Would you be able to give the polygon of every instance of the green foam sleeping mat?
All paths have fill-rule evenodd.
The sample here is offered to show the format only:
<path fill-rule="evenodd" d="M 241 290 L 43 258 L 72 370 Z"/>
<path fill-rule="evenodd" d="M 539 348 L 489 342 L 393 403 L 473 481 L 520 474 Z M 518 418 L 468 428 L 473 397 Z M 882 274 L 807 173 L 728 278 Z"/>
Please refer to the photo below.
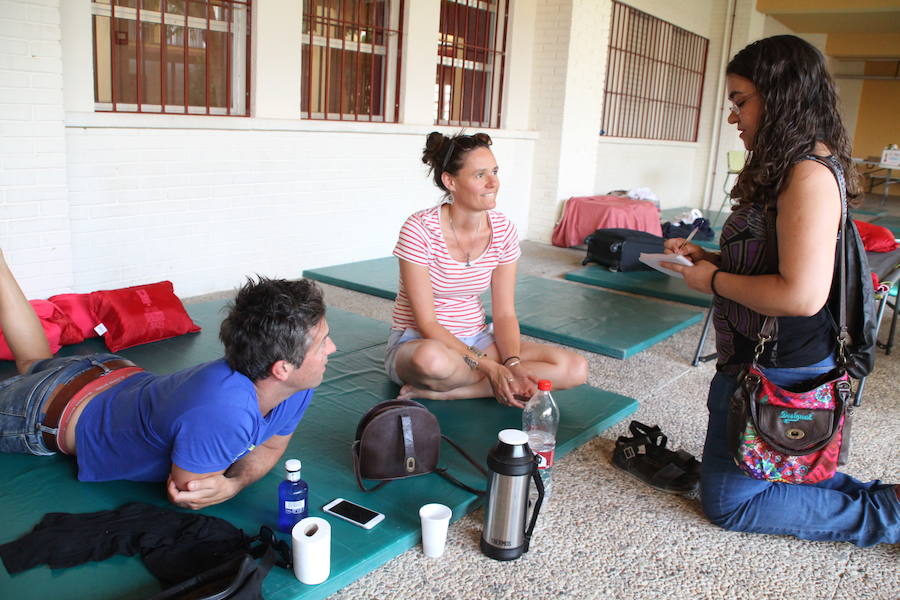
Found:
<path fill-rule="evenodd" d="M 711 303 L 711 295 L 695 291 L 688 287 L 684 280 L 666 275 L 657 271 L 643 271 L 613 272 L 604 267 L 596 265 L 589 265 L 563 275 L 565 279 L 611 289 L 633 293 L 640 295 L 675 301 L 702 307 L 708 307 Z"/>
<path fill-rule="evenodd" d="M 516 308 L 522 334 L 618 358 L 627 358 L 701 320 L 704 314 L 695 310 L 572 284 L 562 281 L 522 275 L 517 277 Z M 303 271 L 304 276 L 319 281 L 386 298 L 393 299 L 397 292 L 399 269 L 396 257 L 388 257 Z M 490 315 L 489 293 L 483 297 L 486 309 Z"/>
<path fill-rule="evenodd" d="M 373 493 L 359 491 L 353 474 L 350 450 L 359 418 L 375 403 L 395 396 L 399 388 L 385 377 L 382 365 L 388 324 L 331 308 L 327 312 L 333 338 L 340 349 L 330 357 L 325 377 L 283 457 L 303 461 L 303 476 L 310 486 L 310 516 L 324 517 L 332 524 L 331 575 L 325 583 L 313 587 L 299 583 L 290 571 L 275 567 L 263 583 L 266 600 L 323 599 L 420 542 L 419 505 L 437 501 L 451 506 L 454 522 L 480 505 L 480 498 L 432 474 L 389 483 Z M 0 455 L 0 506 L 4 516 L 0 531 L 0 543 L 11 541 L 28 532 L 48 512 L 82 513 L 113 509 L 133 500 L 168 507 L 162 483 L 111 482 L 78 483 L 73 459 L 60 456 Z M 54 571 L 42 565 L 12 577 L 0 568 L 0 595 L 4 598 L 73 600 L 142 599 L 157 593 L 159 586 L 137 557 L 115 556 L 104 561 Z M 587 386 L 553 393 L 562 408 L 557 450 L 560 458 L 637 410 L 636 400 Z M 521 412 L 486 399 L 447 402 L 423 401 L 437 417 L 444 432 L 482 461 L 500 429 L 521 426 Z M 187 305 L 190 315 L 204 328 L 202 332 L 121 351 L 123 355 L 158 373 L 169 372 L 221 356 L 217 334 L 222 302 Z M 202 510 L 204 514 L 223 518 L 252 535 L 263 525 L 277 528 L 277 487 L 284 475 L 281 465 L 228 501 Z M 339 496 L 386 514 L 385 520 L 370 531 L 323 514 L 321 506 Z M 442 449 L 441 464 L 465 483 L 482 489 L 486 481 L 446 443 Z M 66 348 L 66 355 L 103 350 L 99 339 Z M 15 372 L 11 362 L 0 363 L 0 373 Z M 474 540 L 469 551 L 481 552 Z M 531 543 L 542 544 L 540 533 Z M 565 489 L 555 490 L 562 497 Z"/>

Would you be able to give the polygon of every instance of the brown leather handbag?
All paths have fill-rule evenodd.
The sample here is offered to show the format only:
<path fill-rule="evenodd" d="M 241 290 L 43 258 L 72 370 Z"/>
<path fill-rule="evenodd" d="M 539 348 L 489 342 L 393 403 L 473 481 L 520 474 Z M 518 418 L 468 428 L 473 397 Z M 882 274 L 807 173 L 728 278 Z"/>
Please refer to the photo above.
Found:
<path fill-rule="evenodd" d="M 441 440 L 445 440 L 485 476 L 487 471 L 455 442 L 441 433 L 437 419 L 426 407 L 415 401 L 397 399 L 378 403 L 361 418 L 357 427 L 356 438 L 351 448 L 355 475 L 360 489 L 364 491 L 374 491 L 390 481 L 435 472 L 455 484 L 473 493 L 480 495 L 484 493 L 461 482 L 438 466 Z M 381 480 L 374 487 L 366 488 L 362 479 Z"/>

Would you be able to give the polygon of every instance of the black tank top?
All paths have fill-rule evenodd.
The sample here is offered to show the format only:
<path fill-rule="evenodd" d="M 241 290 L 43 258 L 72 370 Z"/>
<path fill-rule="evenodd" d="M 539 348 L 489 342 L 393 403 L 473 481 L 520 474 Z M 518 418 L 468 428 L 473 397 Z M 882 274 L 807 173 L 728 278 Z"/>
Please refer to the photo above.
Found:
<path fill-rule="evenodd" d="M 725 272 L 746 275 L 772 274 L 777 272 L 777 244 L 767 244 L 768 231 L 764 204 L 753 204 L 738 208 L 726 220 L 720 238 L 721 257 L 720 268 Z M 777 317 L 775 341 L 767 343 L 759 364 L 763 367 L 800 367 L 818 363 L 834 352 L 836 338 L 832 319 L 824 305 L 816 314 L 808 317 Z M 713 302 L 713 318 L 718 356 L 717 369 L 734 370 L 737 365 L 751 363 L 764 316 L 733 300 L 715 296 Z M 837 233 L 822 240 L 823 251 L 835 252 Z M 773 257 L 767 256 L 771 252 L 776 253 Z M 770 231 L 775 232 L 774 223 Z"/>

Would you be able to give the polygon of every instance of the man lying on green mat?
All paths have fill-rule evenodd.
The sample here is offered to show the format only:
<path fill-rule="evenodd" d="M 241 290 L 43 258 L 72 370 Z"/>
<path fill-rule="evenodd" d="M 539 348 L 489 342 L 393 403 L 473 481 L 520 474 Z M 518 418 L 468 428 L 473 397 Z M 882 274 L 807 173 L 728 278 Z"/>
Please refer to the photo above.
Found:
<path fill-rule="evenodd" d="M 77 456 L 78 476 L 81 481 L 133 480 L 138 481 L 165 481 L 169 500 L 179 506 L 198 509 L 227 500 L 268 472 L 279 460 L 323 376 L 328 357 L 336 349 L 329 336 L 322 293 L 313 281 L 249 280 L 238 293 L 218 334 L 225 347 L 225 358 L 163 376 L 149 374 L 122 357 L 110 354 L 53 358 L 43 329 L 0 252 L 0 327 L 14 355 L 20 375 L 0 382 L 0 451 L 48 455 L 57 451 Z"/>

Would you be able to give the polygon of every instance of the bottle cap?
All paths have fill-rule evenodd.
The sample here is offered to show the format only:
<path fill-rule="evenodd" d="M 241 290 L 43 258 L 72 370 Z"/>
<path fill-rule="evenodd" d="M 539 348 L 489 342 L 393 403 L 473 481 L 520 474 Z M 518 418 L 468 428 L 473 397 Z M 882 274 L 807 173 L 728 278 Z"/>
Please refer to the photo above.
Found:
<path fill-rule="evenodd" d="M 550 391 L 552 388 L 552 382 L 549 380 L 543 379 L 545 380 L 539 380 L 538 383 L 538 389 L 542 391 Z"/>
<path fill-rule="evenodd" d="M 499 432 L 498 437 L 499 441 L 509 445 L 513 445 L 514 446 L 526 444 L 528 441 L 528 435 L 523 431 L 516 429 L 506 429 Z"/>
<path fill-rule="evenodd" d="M 301 470 L 301 461 L 297 459 L 290 459 L 285 462 L 285 468 L 287 472 L 296 472 Z"/>

